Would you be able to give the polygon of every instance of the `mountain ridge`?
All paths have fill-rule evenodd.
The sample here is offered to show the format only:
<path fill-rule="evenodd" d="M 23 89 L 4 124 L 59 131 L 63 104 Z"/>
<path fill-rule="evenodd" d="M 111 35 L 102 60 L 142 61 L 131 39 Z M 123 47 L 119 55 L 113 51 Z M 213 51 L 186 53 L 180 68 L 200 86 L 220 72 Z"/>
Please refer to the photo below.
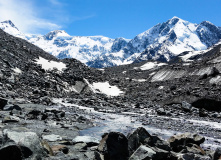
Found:
<path fill-rule="evenodd" d="M 216 26 L 208 21 L 204 21 L 199 24 L 191 23 L 175 16 L 167 21 L 156 25 L 131 39 L 131 40 L 120 37 L 113 39 L 102 36 L 71 36 L 63 30 L 58 30 L 52 31 L 44 35 L 26 35 L 20 32 L 14 24 L 10 20 L 0 23 L 0 28 L 8 33 L 20 38 L 27 40 L 60 59 L 67 58 L 74 58 L 91 67 L 100 68 L 115 66 L 148 60 L 155 60 L 165 62 L 167 62 L 174 57 L 186 51 L 196 51 L 203 50 L 217 43 L 221 38 L 221 28 Z"/>

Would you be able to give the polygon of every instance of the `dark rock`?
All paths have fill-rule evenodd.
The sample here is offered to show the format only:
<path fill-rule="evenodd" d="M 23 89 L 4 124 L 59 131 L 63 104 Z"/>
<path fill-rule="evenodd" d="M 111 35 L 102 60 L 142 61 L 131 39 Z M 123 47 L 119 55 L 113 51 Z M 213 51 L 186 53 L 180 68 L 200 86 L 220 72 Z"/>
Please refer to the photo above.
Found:
<path fill-rule="evenodd" d="M 168 142 L 161 139 L 157 136 L 156 135 L 152 135 L 152 136 L 145 139 L 144 144 L 148 145 L 152 147 L 156 147 L 162 149 L 166 151 L 171 151 L 171 149 Z"/>
<path fill-rule="evenodd" d="M 203 99 L 199 99 L 193 102 L 192 105 L 193 106 L 197 108 L 203 108 L 210 111 L 221 111 L 221 101 L 218 101 L 214 99 L 202 98 Z"/>
<path fill-rule="evenodd" d="M 98 147 L 98 151 L 104 155 L 104 159 L 111 160 L 127 160 L 129 156 L 128 147 L 128 141 L 126 137 L 121 133 L 117 132 L 111 132 L 105 136 L 101 141 Z"/>
<path fill-rule="evenodd" d="M 150 138 L 151 136 L 146 130 L 145 128 L 141 127 L 137 128 L 134 132 L 130 133 L 127 137 L 128 137 L 128 147 L 130 154 L 131 155 L 140 145 L 145 143 L 145 139 Z"/>
<path fill-rule="evenodd" d="M 5 105 L 6 105 L 8 101 L 6 99 L 2 98 L 0 98 L 0 108 L 2 111 Z"/>
<path fill-rule="evenodd" d="M 215 67 L 213 67 L 210 74 L 208 75 L 214 77 L 218 75 L 219 74 L 219 70 Z"/>
<path fill-rule="evenodd" d="M 178 152 L 180 152 L 184 147 L 185 146 L 190 143 L 195 144 L 199 145 L 198 146 L 204 142 L 205 140 L 205 138 L 197 134 L 183 133 L 185 134 L 177 135 L 173 136 L 168 139 L 168 143 L 169 142 L 171 147 L 173 151 Z"/>
<path fill-rule="evenodd" d="M 157 153 L 152 149 L 146 146 L 142 145 L 131 155 L 132 156 L 128 159 L 131 160 L 150 160 L 155 158 L 153 157 L 155 157 Z"/>
<path fill-rule="evenodd" d="M 166 115 L 166 113 L 164 109 L 162 108 L 160 108 L 156 110 L 157 114 L 160 115 Z"/>
<path fill-rule="evenodd" d="M 214 154 L 213 160 L 217 160 L 221 159 L 221 147 L 220 147 L 218 148 L 217 148 Z"/>
<path fill-rule="evenodd" d="M 6 111 L 10 111 L 14 109 L 20 111 L 22 110 L 21 107 L 20 107 L 17 105 L 11 104 L 7 104 L 9 105 L 4 106 L 3 110 Z"/>
<path fill-rule="evenodd" d="M 205 109 L 201 108 L 203 109 L 199 109 L 199 116 L 202 117 L 207 117 L 208 115 L 208 113 Z"/>
<path fill-rule="evenodd" d="M 18 145 L 12 144 L 8 144 L 10 145 L 6 145 L 0 148 L 0 159 L 3 160 L 22 160 L 22 153 L 21 149 Z"/>

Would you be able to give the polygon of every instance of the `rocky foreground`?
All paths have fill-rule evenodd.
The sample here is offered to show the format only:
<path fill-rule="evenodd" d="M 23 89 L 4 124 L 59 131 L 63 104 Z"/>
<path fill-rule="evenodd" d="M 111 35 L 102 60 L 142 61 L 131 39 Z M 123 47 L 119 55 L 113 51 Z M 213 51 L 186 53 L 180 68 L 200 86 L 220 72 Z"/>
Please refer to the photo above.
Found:
<path fill-rule="evenodd" d="M 150 134 L 145 128 L 141 127 L 135 129 L 127 135 L 125 135 L 119 132 L 113 132 L 105 133 L 98 139 L 92 136 L 83 136 L 79 135 L 79 131 L 95 126 L 93 122 L 96 117 L 90 116 L 88 119 L 85 111 L 74 107 L 69 107 L 56 103 L 51 106 L 40 105 L 28 103 L 24 104 L 24 100 L 12 100 L 8 101 L 2 98 L 0 100 L 0 115 L 2 120 L 0 125 L 1 131 L 1 140 L 0 155 L 2 160 L 36 159 L 64 159 L 64 160 L 68 159 L 111 160 L 146 160 L 150 159 L 157 160 L 163 160 L 167 159 L 172 160 L 191 160 L 195 159 L 202 160 L 216 160 L 221 159 L 221 148 L 217 148 L 215 151 L 201 148 L 206 138 L 197 134 L 186 133 L 173 136 L 166 140 L 164 140 L 155 134 Z M 68 99 L 70 104 L 72 100 Z"/>

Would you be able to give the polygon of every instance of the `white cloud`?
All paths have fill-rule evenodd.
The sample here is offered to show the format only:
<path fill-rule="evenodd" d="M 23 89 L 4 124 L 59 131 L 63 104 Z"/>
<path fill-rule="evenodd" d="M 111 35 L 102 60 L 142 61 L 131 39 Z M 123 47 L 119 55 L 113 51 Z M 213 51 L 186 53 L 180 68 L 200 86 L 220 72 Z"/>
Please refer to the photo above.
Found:
<path fill-rule="evenodd" d="M 34 4 L 34 0 L 0 0 L 0 21 L 9 20 L 11 20 L 19 29 L 20 30 L 25 33 L 40 33 L 43 31 L 49 31 L 62 28 L 61 27 L 61 26 L 49 20 L 40 17 L 41 8 L 37 8 Z M 50 0 L 51 2 L 54 1 L 54 3 L 58 2 L 55 0 Z"/>

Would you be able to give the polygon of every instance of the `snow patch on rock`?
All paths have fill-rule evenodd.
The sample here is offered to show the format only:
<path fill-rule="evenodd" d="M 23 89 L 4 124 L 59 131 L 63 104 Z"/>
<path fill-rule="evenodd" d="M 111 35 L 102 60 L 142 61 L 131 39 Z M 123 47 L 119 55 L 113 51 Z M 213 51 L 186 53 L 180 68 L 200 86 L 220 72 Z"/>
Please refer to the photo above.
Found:
<path fill-rule="evenodd" d="M 59 70 L 60 71 L 61 71 L 66 68 L 66 65 L 64 63 L 60 62 L 53 61 L 49 61 L 41 57 L 38 58 L 40 59 L 36 59 L 37 62 L 36 63 L 41 65 L 43 69 L 47 70 L 51 70 L 55 68 Z"/>
<path fill-rule="evenodd" d="M 92 87 L 99 92 L 103 93 L 109 96 L 118 96 L 124 93 L 124 92 L 120 90 L 117 86 L 112 86 L 108 83 L 110 82 L 96 82 L 98 83 L 94 83 L 93 82 Z"/>

